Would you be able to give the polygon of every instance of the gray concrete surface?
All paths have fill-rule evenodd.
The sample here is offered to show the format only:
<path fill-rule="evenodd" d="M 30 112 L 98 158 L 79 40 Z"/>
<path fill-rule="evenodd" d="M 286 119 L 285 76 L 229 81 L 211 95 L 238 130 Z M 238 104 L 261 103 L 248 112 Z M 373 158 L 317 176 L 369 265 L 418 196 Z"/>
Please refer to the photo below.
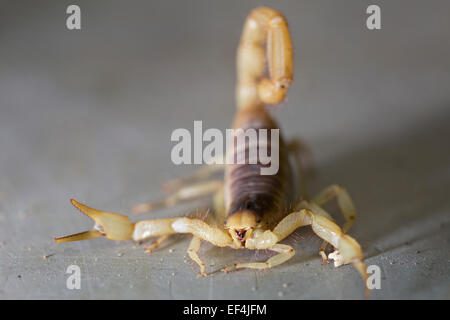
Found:
<path fill-rule="evenodd" d="M 272 270 L 258 272 L 245 270 L 227 275 L 217 272 L 204 279 L 197 279 L 197 268 L 190 262 L 184 263 L 189 237 L 176 237 L 150 256 L 133 243 L 102 240 L 55 245 L 51 238 L 91 228 L 91 221 L 69 205 L 70 197 L 105 210 L 126 213 L 133 204 L 162 196 L 159 187 L 164 180 L 193 172 L 194 166 L 174 166 L 170 160 L 170 133 L 176 128 L 193 128 L 193 120 L 203 120 L 204 127 L 226 129 L 234 113 L 235 52 L 244 18 L 261 1 L 149 1 L 77 1 L 82 10 L 82 31 L 65 30 L 65 8 L 73 1 L 0 1 L 0 298 L 87 299 L 91 298 L 200 299 L 362 299 L 362 280 L 351 266 L 322 265 L 317 252 L 320 242 L 307 227 L 287 240 L 298 252 L 290 262 Z M 355 200 L 359 216 L 351 235 L 361 242 L 368 265 L 378 265 L 382 271 L 381 290 L 373 290 L 372 299 L 448 299 L 450 295 L 450 60 L 450 6 L 448 1 L 375 1 L 382 7 L 382 30 L 369 32 L 365 27 L 367 1 L 265 1 L 287 15 L 295 48 L 295 81 L 278 116 L 286 137 L 301 136 L 314 151 L 318 174 L 310 187 L 314 192 L 334 182 L 346 186 Z M 211 273 L 234 261 L 265 259 L 267 254 L 216 248 L 204 243 L 201 251 Z M 81 290 L 67 290 L 65 269 L 73 263 L 81 267 Z M 177 216 L 206 203 L 201 201 L 146 215 L 141 218 Z M 333 205 L 328 208 L 336 217 L 338 212 Z"/>

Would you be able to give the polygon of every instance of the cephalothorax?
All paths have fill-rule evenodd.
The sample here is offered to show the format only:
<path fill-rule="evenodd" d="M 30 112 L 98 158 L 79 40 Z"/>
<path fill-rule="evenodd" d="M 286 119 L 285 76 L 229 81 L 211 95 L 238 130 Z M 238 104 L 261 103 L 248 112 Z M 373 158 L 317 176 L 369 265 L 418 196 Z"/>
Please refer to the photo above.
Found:
<path fill-rule="evenodd" d="M 352 263 L 366 281 L 367 275 L 360 245 L 346 233 L 352 225 L 356 215 L 353 203 L 346 190 L 337 185 L 329 186 L 310 200 L 306 193 L 304 183 L 300 183 L 300 192 L 296 195 L 293 171 L 303 172 L 301 144 L 297 140 L 287 143 L 281 138 L 279 142 L 279 171 L 273 175 L 260 175 L 260 169 L 263 164 L 237 164 L 205 166 L 192 176 L 175 180 L 166 185 L 171 194 L 162 201 L 134 206 L 134 212 L 148 211 L 160 207 L 172 206 L 182 200 L 187 200 L 214 194 L 214 212 L 205 220 L 186 217 L 147 220 L 131 223 L 127 216 L 96 210 L 72 200 L 72 204 L 95 221 L 95 227 L 89 231 L 55 239 L 57 243 L 89 239 L 104 236 L 109 239 L 139 241 L 152 237 L 158 238 L 148 249 L 150 252 L 171 235 L 178 233 L 188 233 L 194 235 L 188 250 L 189 255 L 199 266 L 201 275 L 206 277 L 206 267 L 198 255 L 201 240 L 223 247 L 271 250 L 278 253 L 264 262 L 238 263 L 222 269 L 226 272 L 241 268 L 264 269 L 280 265 L 296 254 L 293 247 L 279 243 L 300 227 L 310 225 L 315 233 L 324 240 L 319 252 L 323 260 L 327 260 L 325 249 L 328 243 L 337 250 L 327 257 L 334 258 L 336 266 Z M 238 80 L 237 87 L 237 111 L 232 128 L 274 129 L 279 128 L 266 109 L 283 101 L 293 78 L 293 56 L 291 40 L 286 20 L 281 13 L 266 7 L 261 7 L 252 11 L 246 21 L 238 50 L 237 63 Z M 346 220 L 342 230 L 321 206 L 335 197 Z M 225 170 L 225 181 L 207 179 L 217 170 Z M 240 152 L 249 152 L 249 148 L 258 148 L 257 144 L 242 147 L 238 146 L 234 149 L 235 157 Z M 289 165 L 289 155 L 295 160 L 296 170 Z M 266 73 L 266 60 L 269 68 Z"/>

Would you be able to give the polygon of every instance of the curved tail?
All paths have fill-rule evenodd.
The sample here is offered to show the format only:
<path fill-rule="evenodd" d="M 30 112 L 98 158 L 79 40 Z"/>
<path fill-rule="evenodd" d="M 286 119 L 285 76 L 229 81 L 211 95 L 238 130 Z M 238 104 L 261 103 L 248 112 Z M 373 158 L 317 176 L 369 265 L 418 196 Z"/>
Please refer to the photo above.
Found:
<path fill-rule="evenodd" d="M 285 97 L 289 86 L 293 79 L 293 50 L 290 35 L 285 17 L 279 12 L 273 9 L 266 7 L 260 7 L 253 10 L 249 15 L 245 23 L 238 50 L 237 59 L 237 85 L 236 96 L 238 109 L 255 107 L 264 104 L 276 104 L 281 102 Z M 266 75 L 266 60 L 268 67 L 268 78 Z"/>

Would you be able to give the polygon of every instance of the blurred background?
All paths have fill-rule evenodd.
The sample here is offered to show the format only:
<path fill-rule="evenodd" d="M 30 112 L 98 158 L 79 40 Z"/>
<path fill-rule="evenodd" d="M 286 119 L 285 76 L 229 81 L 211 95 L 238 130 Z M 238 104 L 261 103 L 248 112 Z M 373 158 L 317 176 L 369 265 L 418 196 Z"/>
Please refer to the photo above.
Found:
<path fill-rule="evenodd" d="M 70 197 L 100 209 L 128 214 L 131 205 L 161 197 L 160 184 L 168 179 L 191 173 L 196 167 L 172 165 L 170 135 L 176 127 L 192 130 L 194 120 L 202 120 L 204 128 L 228 129 L 234 113 L 235 54 L 244 20 L 252 8 L 265 4 L 281 11 L 288 19 L 295 51 L 295 77 L 286 101 L 276 114 L 286 138 L 301 137 L 312 149 L 318 174 L 309 187 L 314 193 L 335 182 L 345 186 L 353 197 L 359 215 L 351 234 L 363 245 L 367 264 L 381 267 L 381 289 L 372 291 L 372 299 L 448 299 L 450 295 L 450 18 L 449 1 L 203 1 L 1 1 L 0 13 L 0 299 L 112 298 L 181 299 L 362 299 L 364 284 L 352 266 L 337 267 L 322 264 L 317 252 L 321 242 L 307 227 L 285 241 L 294 246 L 298 254 L 285 265 L 264 272 L 245 270 L 226 275 L 219 272 L 223 266 L 239 261 L 267 259 L 268 253 L 216 248 L 204 243 L 201 253 L 212 275 L 198 280 L 196 266 L 185 257 L 190 237 L 175 237 L 150 256 L 131 242 L 115 242 L 104 239 L 55 245 L 52 238 L 92 228 L 91 221 L 69 205 Z M 178 216 L 206 204 L 204 200 L 131 219 Z M 72 3 L 81 6 L 81 30 L 66 30 L 66 7 Z M 381 6 L 381 30 L 366 29 L 366 8 L 372 3 Z M 66 289 L 67 267 L 74 264 L 81 267 L 81 290 Z M 335 205 L 327 207 L 339 222 L 343 222 Z"/>

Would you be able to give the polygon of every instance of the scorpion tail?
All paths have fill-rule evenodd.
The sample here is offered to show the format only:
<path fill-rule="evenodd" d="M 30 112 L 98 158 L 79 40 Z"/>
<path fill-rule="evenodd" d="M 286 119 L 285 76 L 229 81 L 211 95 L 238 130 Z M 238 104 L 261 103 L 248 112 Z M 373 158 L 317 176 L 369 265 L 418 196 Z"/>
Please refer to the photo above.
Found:
<path fill-rule="evenodd" d="M 238 79 L 236 96 L 237 100 L 237 105 L 239 109 L 259 106 L 263 104 L 277 104 L 283 101 L 285 97 L 289 86 L 293 79 L 293 49 L 287 22 L 284 16 L 279 12 L 273 9 L 266 7 L 259 7 L 252 11 L 246 20 L 242 34 L 237 56 L 237 69 Z M 266 69 L 266 60 L 268 65 L 267 68 L 268 77 L 265 77 Z"/>

